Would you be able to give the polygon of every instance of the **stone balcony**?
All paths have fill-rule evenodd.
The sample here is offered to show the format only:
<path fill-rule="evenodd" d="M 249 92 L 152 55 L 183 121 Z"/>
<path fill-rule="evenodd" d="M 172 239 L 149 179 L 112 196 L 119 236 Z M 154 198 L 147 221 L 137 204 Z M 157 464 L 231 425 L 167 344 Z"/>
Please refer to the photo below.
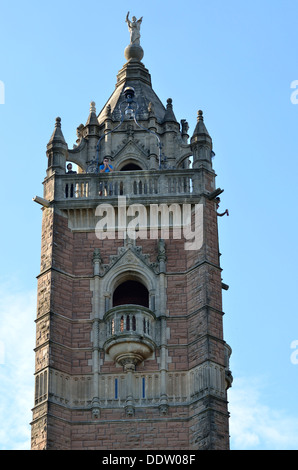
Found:
<path fill-rule="evenodd" d="M 54 196 L 55 202 L 66 203 L 70 206 L 72 202 L 77 206 L 83 206 L 86 202 L 90 203 L 92 199 L 96 203 L 109 199 L 116 199 L 120 196 L 126 196 L 133 200 L 143 198 L 150 201 L 158 198 L 162 195 L 173 200 L 179 195 L 179 199 L 184 196 L 188 200 L 190 196 L 196 196 L 201 194 L 206 191 L 201 181 L 201 169 L 183 169 L 181 170 L 145 170 L 118 172 L 99 174 L 86 174 L 56 175 L 55 180 L 55 192 Z"/>
<path fill-rule="evenodd" d="M 154 313 L 148 308 L 138 305 L 132 305 L 130 304 L 114 307 L 107 312 L 104 317 L 104 321 L 106 326 L 106 340 L 104 344 L 104 350 L 114 362 L 120 364 L 125 368 L 130 367 L 134 368 L 138 363 L 142 362 L 150 356 L 154 351 L 156 347 L 155 338 L 155 322 L 156 318 Z"/>

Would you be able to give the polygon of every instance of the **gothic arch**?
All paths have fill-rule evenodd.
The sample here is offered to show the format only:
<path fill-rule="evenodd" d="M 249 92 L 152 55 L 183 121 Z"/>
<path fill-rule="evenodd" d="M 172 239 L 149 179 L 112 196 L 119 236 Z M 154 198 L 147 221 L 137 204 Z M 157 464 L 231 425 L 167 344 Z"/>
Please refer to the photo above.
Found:
<path fill-rule="evenodd" d="M 132 165 L 136 165 L 138 166 L 140 170 L 144 170 L 148 169 L 148 165 L 147 162 L 143 156 L 134 154 L 125 154 L 118 158 L 117 159 L 117 164 L 115 164 L 116 170 L 119 171 L 123 171 L 123 168 L 127 165 L 131 164 Z"/>
<path fill-rule="evenodd" d="M 190 168 L 192 168 L 193 162 L 193 153 L 191 152 L 187 152 L 187 153 L 183 155 L 178 159 L 176 164 L 177 168 L 181 169 L 185 166 L 185 168 L 185 169 Z M 188 165 L 187 163 L 186 166 L 185 164 L 187 159 L 190 160 L 190 164 Z"/>
<path fill-rule="evenodd" d="M 137 256 L 129 249 L 120 260 L 106 274 L 102 279 L 102 285 L 103 291 L 110 296 L 110 308 L 111 308 L 113 294 L 117 287 L 124 282 L 130 280 L 136 281 L 144 285 L 148 291 L 149 295 L 149 308 L 155 311 L 155 300 L 158 290 L 158 276 Z"/>
<path fill-rule="evenodd" d="M 138 165 L 142 170 L 148 169 L 148 154 L 144 146 L 139 144 L 133 140 L 129 140 L 123 145 L 117 149 L 113 156 L 113 160 L 116 170 L 121 170 L 125 165 L 130 163 Z"/>
<path fill-rule="evenodd" d="M 141 166 L 139 161 L 135 159 L 130 158 L 122 163 L 119 167 L 118 170 L 121 171 L 137 171 L 145 169 Z"/>

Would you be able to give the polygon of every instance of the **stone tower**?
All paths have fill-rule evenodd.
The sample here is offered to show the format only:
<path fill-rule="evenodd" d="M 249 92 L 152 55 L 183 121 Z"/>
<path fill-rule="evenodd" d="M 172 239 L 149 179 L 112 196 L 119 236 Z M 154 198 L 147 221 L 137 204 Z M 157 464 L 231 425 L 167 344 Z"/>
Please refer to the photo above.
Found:
<path fill-rule="evenodd" d="M 57 117 L 54 131 L 47 146 L 48 163 L 43 196 L 33 199 L 42 206 L 41 270 L 38 279 L 38 300 L 36 326 L 36 350 L 35 393 L 32 426 L 32 449 L 100 449 L 104 450 L 159 449 L 193 450 L 229 448 L 227 391 L 232 381 L 229 365 L 230 349 L 223 337 L 222 289 L 228 287 L 222 282 L 218 241 L 218 195 L 223 191 L 216 188 L 212 159 L 212 140 L 204 124 L 203 113 L 199 111 L 195 129 L 190 139 L 186 120 L 176 121 L 171 98 L 164 105 L 153 90 L 149 71 L 142 62 L 143 50 L 140 44 L 141 20 L 126 17 L 130 33 L 130 43 L 125 50 L 126 63 L 118 73 L 116 88 L 98 115 L 93 101 L 86 123 L 77 128 L 77 142 L 73 149 L 68 148 L 61 129 L 61 119 Z M 70 161 L 76 171 L 68 171 Z"/>

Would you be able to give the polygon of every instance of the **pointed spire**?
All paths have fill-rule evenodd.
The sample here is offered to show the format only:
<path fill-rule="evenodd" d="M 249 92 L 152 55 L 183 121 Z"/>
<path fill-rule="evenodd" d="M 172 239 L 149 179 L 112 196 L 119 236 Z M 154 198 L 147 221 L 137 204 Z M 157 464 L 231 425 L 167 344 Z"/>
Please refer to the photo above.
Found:
<path fill-rule="evenodd" d="M 209 169 L 213 168 L 212 167 L 212 140 L 205 126 L 203 116 L 203 112 L 200 110 L 198 110 L 197 124 L 193 134 L 191 138 L 191 148 L 193 152 L 193 167 L 198 168 L 204 165 Z"/>
<path fill-rule="evenodd" d="M 53 145 L 57 143 L 61 143 L 66 145 L 66 144 L 61 128 L 61 119 L 62 118 L 58 117 L 56 119 L 54 132 L 53 133 L 48 143 L 48 145 Z"/>
<path fill-rule="evenodd" d="M 90 113 L 87 120 L 86 125 L 86 126 L 90 125 L 94 125 L 98 126 L 99 125 L 96 114 L 96 105 L 94 101 L 93 100 L 90 104 Z"/>
<path fill-rule="evenodd" d="M 197 120 L 197 124 L 193 134 L 192 138 L 196 137 L 207 136 L 211 141 L 211 138 L 204 123 L 203 112 L 204 111 L 200 110 L 198 112 Z"/>
<path fill-rule="evenodd" d="M 175 115 L 173 111 L 172 99 L 170 98 L 168 98 L 167 101 L 167 106 L 163 122 L 167 122 L 172 121 L 177 122 Z"/>
<path fill-rule="evenodd" d="M 56 172 L 61 174 L 65 173 L 65 164 L 68 153 L 68 147 L 65 141 L 61 128 L 61 118 L 57 116 L 54 131 L 47 145 L 47 152 L 48 162 L 47 177 Z"/>

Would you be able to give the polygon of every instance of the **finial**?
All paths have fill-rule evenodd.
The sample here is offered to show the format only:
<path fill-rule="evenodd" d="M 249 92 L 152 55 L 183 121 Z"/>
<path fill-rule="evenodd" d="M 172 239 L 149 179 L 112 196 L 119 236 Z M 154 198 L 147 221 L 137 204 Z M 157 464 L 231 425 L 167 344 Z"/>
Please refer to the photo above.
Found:
<path fill-rule="evenodd" d="M 60 117 L 56 117 L 56 121 L 55 125 L 56 129 L 57 127 L 61 127 L 61 118 Z"/>
<path fill-rule="evenodd" d="M 168 98 L 167 101 L 167 108 L 172 108 L 172 98 Z"/>
<path fill-rule="evenodd" d="M 201 110 L 198 111 L 197 121 L 203 121 L 204 120 L 203 115 L 203 111 Z"/>
<path fill-rule="evenodd" d="M 96 103 L 93 101 L 91 101 L 90 106 L 90 113 L 96 113 Z"/>

